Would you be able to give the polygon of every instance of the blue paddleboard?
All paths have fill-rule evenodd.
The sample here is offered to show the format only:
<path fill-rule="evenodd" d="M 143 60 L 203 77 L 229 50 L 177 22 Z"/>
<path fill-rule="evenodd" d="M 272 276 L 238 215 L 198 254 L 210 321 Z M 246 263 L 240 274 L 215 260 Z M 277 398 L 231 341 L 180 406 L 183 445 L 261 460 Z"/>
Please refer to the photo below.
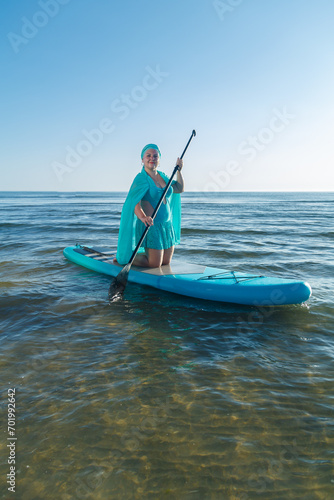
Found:
<path fill-rule="evenodd" d="M 145 285 L 181 295 L 208 300 L 256 306 L 272 306 L 304 303 L 311 295 L 312 291 L 309 283 L 299 280 L 268 277 L 253 274 L 210 267 L 204 265 L 190 264 L 174 259 L 170 265 L 159 268 L 145 268 L 132 266 L 128 278 L 129 282 Z M 67 259 L 79 265 L 97 272 L 114 277 L 118 275 L 123 266 L 113 263 L 114 252 L 97 250 L 79 245 L 66 247 L 63 253 Z"/>

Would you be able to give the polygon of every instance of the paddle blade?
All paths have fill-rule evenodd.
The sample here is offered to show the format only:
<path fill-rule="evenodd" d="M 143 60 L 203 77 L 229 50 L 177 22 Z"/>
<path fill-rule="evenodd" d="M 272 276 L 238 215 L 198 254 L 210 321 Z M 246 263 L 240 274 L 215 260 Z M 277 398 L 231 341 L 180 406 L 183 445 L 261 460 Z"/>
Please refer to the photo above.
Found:
<path fill-rule="evenodd" d="M 120 272 L 111 282 L 108 294 L 109 298 L 109 303 L 111 303 L 120 300 L 123 296 L 123 294 L 127 284 L 129 271 L 131 266 L 131 264 L 127 264 Z"/>

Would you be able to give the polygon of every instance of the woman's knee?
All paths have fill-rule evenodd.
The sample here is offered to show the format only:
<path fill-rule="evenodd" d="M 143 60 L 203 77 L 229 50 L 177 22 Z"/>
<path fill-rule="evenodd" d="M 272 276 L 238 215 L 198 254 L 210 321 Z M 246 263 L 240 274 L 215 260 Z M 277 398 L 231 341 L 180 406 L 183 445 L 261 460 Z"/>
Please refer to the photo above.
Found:
<path fill-rule="evenodd" d="M 162 261 L 162 265 L 169 265 L 171 263 L 172 257 L 173 256 L 164 256 L 163 260 Z"/>
<path fill-rule="evenodd" d="M 153 259 L 149 259 L 148 262 L 148 267 L 153 268 L 157 268 L 162 266 L 160 265 L 162 265 L 160 261 Z"/>
<path fill-rule="evenodd" d="M 163 257 L 162 253 L 149 251 L 148 254 L 148 263 L 149 267 L 156 268 L 161 266 L 162 265 Z"/>
<path fill-rule="evenodd" d="M 169 265 L 171 262 L 174 250 L 174 247 L 172 247 L 164 251 L 162 262 L 162 265 Z"/>

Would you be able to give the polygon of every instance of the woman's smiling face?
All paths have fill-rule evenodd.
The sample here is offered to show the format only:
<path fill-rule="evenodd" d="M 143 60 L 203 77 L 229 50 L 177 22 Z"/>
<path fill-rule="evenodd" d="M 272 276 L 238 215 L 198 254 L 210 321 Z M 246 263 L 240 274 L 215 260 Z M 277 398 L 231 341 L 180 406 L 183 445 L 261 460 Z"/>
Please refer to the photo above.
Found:
<path fill-rule="evenodd" d="M 149 149 L 145 151 L 145 152 L 142 160 L 144 165 L 145 169 L 152 170 L 156 170 L 159 164 L 160 159 L 158 151 L 154 149 Z"/>

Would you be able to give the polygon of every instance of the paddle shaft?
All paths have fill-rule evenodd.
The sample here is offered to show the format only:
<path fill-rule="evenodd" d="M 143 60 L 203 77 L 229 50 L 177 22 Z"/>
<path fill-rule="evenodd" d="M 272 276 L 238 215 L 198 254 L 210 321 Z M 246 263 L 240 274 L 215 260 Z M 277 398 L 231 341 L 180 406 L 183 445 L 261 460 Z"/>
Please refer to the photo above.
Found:
<path fill-rule="evenodd" d="M 155 208 L 151 217 L 154 220 L 155 217 L 171 184 L 176 173 L 179 169 L 180 168 L 176 165 L 174 168 L 173 172 L 166 186 L 156 207 Z M 128 266 L 131 266 L 143 241 L 146 236 L 146 235 L 150 228 L 150 226 L 147 226 L 144 231 L 129 261 Z M 188 147 L 193 137 L 194 137 L 196 133 L 193 129 L 193 131 L 183 152 L 180 158 L 181 159 L 182 159 L 187 150 Z"/>

